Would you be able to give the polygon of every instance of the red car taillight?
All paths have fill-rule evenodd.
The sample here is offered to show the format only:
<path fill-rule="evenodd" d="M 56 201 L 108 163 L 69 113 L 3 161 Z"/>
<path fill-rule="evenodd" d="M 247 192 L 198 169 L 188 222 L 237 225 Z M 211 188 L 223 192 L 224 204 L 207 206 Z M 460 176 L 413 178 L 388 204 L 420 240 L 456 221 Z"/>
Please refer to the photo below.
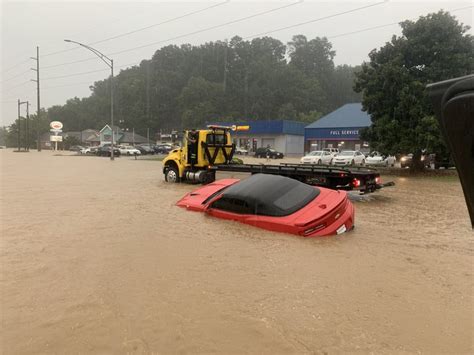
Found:
<path fill-rule="evenodd" d="M 303 232 L 303 235 L 306 236 L 313 233 L 318 231 L 326 227 L 326 224 L 324 223 L 319 225 L 318 225 L 314 227 L 308 229 Z"/>

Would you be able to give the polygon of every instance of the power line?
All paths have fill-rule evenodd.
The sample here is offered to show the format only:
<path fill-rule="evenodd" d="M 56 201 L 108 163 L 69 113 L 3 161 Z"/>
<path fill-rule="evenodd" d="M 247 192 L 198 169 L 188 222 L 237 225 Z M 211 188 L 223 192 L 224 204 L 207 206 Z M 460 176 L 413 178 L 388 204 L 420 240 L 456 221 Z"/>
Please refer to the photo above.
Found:
<path fill-rule="evenodd" d="M 333 17 L 357 11 L 369 7 L 380 5 L 385 3 L 386 1 L 383 2 L 366 6 L 327 16 L 297 24 L 273 30 L 263 33 L 264 34 L 298 26 L 308 23 L 314 22 Z M 398 25 L 401 21 L 385 24 L 379 25 L 362 29 L 339 34 L 326 37 L 329 39 L 337 38 L 373 30 L 391 26 Z M 46 78 L 42 80 L 50 80 L 82 75 L 92 73 L 98 72 L 107 71 L 107 69 L 101 69 L 92 71 L 77 73 L 54 77 Z M 96 57 L 91 57 L 93 58 L 89 58 L 77 61 L 55 65 L 56 66 L 81 62 L 88 61 L 92 59 L 96 59 Z M 446 11 L 451 12 L 460 11 L 474 7 L 474 6 L 465 6 L 467 7 L 458 8 Z M 121 68 L 140 64 L 141 60 L 140 61 L 123 65 L 117 68 Z M 244 37 L 243 39 L 256 37 L 263 34 L 262 33 Z M 115 53 L 111 53 L 110 55 L 118 54 L 122 52 L 117 52 Z M 286 6 L 291 6 L 299 3 L 295 3 Z M 186 35 L 182 35 L 178 37 L 182 37 Z M 168 41 L 173 39 L 163 40 Z M 77 84 L 67 85 L 72 86 Z M 62 86 L 55 86 L 58 87 L 64 87 Z M 202 30 L 199 31 L 208 30 L 206 29 Z M 271 10 L 275 11 L 276 9 Z"/>
<path fill-rule="evenodd" d="M 18 87 L 22 86 L 28 83 L 30 83 L 30 81 L 26 81 L 24 82 L 23 82 L 19 84 L 9 88 L 9 90 L 11 90 Z"/>
<path fill-rule="evenodd" d="M 86 44 L 88 45 L 93 45 L 101 43 L 126 36 L 155 27 L 165 24 L 206 11 L 211 9 L 217 7 L 224 5 L 230 2 L 230 0 L 226 0 L 226 1 L 206 7 L 205 8 L 190 12 L 180 16 L 164 21 L 156 23 L 134 30 L 117 35 L 97 41 Z M 78 49 L 80 46 L 71 48 L 49 53 L 42 56 L 45 57 L 50 56 Z"/>
<path fill-rule="evenodd" d="M 377 29 L 391 26 L 396 25 L 397 25 L 401 22 L 395 22 L 387 24 L 381 25 L 380 25 L 363 29 L 353 31 L 326 37 L 329 39 L 337 38 L 346 36 L 359 33 Z"/>
<path fill-rule="evenodd" d="M 397 21 L 399 22 L 394 22 L 386 24 L 379 25 L 362 29 L 339 34 L 327 37 L 329 39 L 337 38 L 355 34 L 373 30 L 391 26 L 398 25 L 403 21 Z M 466 7 L 458 8 L 450 10 L 447 10 L 447 12 L 454 12 L 464 10 L 471 8 L 473 8 L 474 6 L 471 5 Z M 415 21 L 415 18 L 411 19 Z"/>
<path fill-rule="evenodd" d="M 163 40 L 158 41 L 139 46 L 126 49 L 108 54 L 110 56 L 132 51 L 143 48 L 162 43 L 167 42 L 200 33 L 212 30 L 218 28 L 233 24 L 270 13 L 300 4 L 304 1 L 302 0 L 297 1 L 297 2 L 275 8 L 258 13 L 248 16 L 240 18 L 217 25 L 209 27 L 199 30 L 188 33 Z M 70 62 L 62 63 L 54 65 L 43 67 L 43 69 L 50 68 L 84 62 L 92 60 L 97 57 L 90 57 Z"/>
<path fill-rule="evenodd" d="M 30 72 L 30 70 L 26 70 L 26 71 L 20 73 L 7 79 L 1 81 L 1 83 L 3 83 L 9 81 L 18 77 L 25 74 Z"/>
<path fill-rule="evenodd" d="M 297 2 L 272 9 L 241 18 L 217 25 L 206 28 L 188 33 L 167 39 L 150 43 L 143 45 L 123 50 L 111 53 L 109 55 L 115 55 L 143 48 L 162 43 L 167 42 L 185 37 L 196 34 L 233 24 L 270 13 L 293 6 L 300 4 L 304 1 L 300 0 Z"/>
<path fill-rule="evenodd" d="M 69 84 L 62 85 L 58 85 L 46 87 L 41 88 L 44 90 L 58 88 L 74 86 L 84 85 L 87 84 L 92 85 L 90 81 L 86 81 L 88 82 L 81 82 Z"/>
<path fill-rule="evenodd" d="M 97 70 L 89 71 L 85 72 L 75 73 L 59 76 L 43 78 L 42 80 L 50 80 L 64 78 L 68 77 L 77 76 L 93 73 L 109 71 L 108 69 L 101 69 Z M 136 62 L 125 64 L 121 66 L 118 66 L 119 69 L 125 67 L 136 65 L 140 63 L 141 61 L 140 62 Z"/>
<path fill-rule="evenodd" d="M 8 72 L 16 68 L 21 65 L 29 62 L 29 60 L 25 60 L 25 61 L 20 62 L 11 67 L 8 68 L 2 71 L 5 73 Z"/>
<path fill-rule="evenodd" d="M 101 69 L 97 70 L 89 71 L 76 73 L 65 75 L 52 77 L 48 77 L 42 79 L 44 80 L 50 80 L 63 78 L 75 76 L 83 75 L 91 73 L 101 72 L 110 71 L 107 69 Z"/>
<path fill-rule="evenodd" d="M 373 4 L 368 5 L 345 11 L 326 16 L 307 21 L 291 25 L 260 33 L 242 38 L 243 40 L 268 34 L 284 30 L 293 28 L 320 21 L 332 18 L 351 13 L 359 11 L 368 8 L 376 6 L 382 5 L 388 2 L 390 0 L 384 0 L 384 1 Z"/>

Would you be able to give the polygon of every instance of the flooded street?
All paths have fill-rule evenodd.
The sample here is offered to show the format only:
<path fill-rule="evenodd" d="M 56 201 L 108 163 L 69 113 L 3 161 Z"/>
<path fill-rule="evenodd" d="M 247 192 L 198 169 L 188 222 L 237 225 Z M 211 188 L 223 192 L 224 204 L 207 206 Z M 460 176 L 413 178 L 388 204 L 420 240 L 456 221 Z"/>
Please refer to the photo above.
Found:
<path fill-rule="evenodd" d="M 181 209 L 173 204 L 196 185 L 165 184 L 160 162 L 119 158 L 113 162 L 105 158 L 55 155 L 51 152 L 14 153 L 4 149 L 0 153 L 1 175 L 1 348 L 5 354 L 28 353 L 213 353 L 368 353 L 472 353 L 474 328 L 473 266 L 474 238 L 459 182 L 456 177 L 418 178 L 382 178 L 396 181 L 397 186 L 354 200 L 356 212 L 356 230 L 336 237 L 305 239 L 291 235 L 279 234 Z"/>

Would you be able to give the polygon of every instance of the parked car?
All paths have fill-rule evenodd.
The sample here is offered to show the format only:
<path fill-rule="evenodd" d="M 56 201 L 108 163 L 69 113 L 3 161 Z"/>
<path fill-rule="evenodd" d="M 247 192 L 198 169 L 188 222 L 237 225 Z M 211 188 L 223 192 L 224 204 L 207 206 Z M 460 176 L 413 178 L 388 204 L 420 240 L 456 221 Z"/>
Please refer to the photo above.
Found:
<path fill-rule="evenodd" d="M 313 151 L 301 158 L 300 162 L 306 164 L 320 164 L 331 165 L 333 160 L 333 157 L 329 151 Z"/>
<path fill-rule="evenodd" d="M 430 154 L 425 157 L 424 161 L 425 163 L 425 167 L 436 169 L 438 169 L 442 168 L 447 169 L 455 167 L 454 161 L 452 160 L 451 156 L 448 155 L 444 156 L 437 154 Z"/>
<path fill-rule="evenodd" d="M 284 154 L 275 150 L 276 149 L 270 148 L 257 148 L 256 152 L 255 153 L 255 157 L 260 158 L 264 158 L 268 157 L 274 159 L 282 159 L 284 156 Z"/>
<path fill-rule="evenodd" d="M 239 155 L 248 155 L 248 150 L 245 149 L 241 147 L 236 147 L 235 152 L 234 154 Z"/>
<path fill-rule="evenodd" d="M 142 155 L 151 154 L 155 154 L 155 152 L 150 146 L 146 145 L 138 145 L 137 144 L 136 149 L 138 149 Z"/>
<path fill-rule="evenodd" d="M 402 155 L 400 159 L 400 164 L 401 168 L 405 168 L 410 166 L 412 162 L 413 158 L 413 154 L 412 153 L 408 153 L 410 154 Z"/>
<path fill-rule="evenodd" d="M 345 150 L 347 151 L 343 151 L 333 158 L 333 164 L 336 165 L 365 165 L 365 157 L 360 151 L 350 150 Z"/>
<path fill-rule="evenodd" d="M 290 233 L 306 237 L 313 237 L 340 234 L 352 230 L 354 223 L 354 208 L 345 191 L 336 191 L 325 188 L 311 186 L 290 178 L 277 175 L 256 174 L 243 180 L 233 179 L 224 179 L 213 182 L 187 194 L 177 202 L 178 206 L 194 211 L 203 212 L 211 216 L 240 222 L 272 231 Z"/>
<path fill-rule="evenodd" d="M 173 148 L 170 144 L 160 144 L 154 146 L 153 149 L 156 154 L 167 154 L 174 149 Z"/>
<path fill-rule="evenodd" d="M 69 149 L 69 151 L 72 151 L 80 153 L 81 151 L 81 150 L 85 149 L 85 147 L 78 145 L 74 145 L 75 146 L 71 146 Z"/>
<path fill-rule="evenodd" d="M 139 150 L 132 146 L 119 146 L 118 149 L 119 149 L 121 154 L 124 155 L 141 155 L 141 153 Z"/>
<path fill-rule="evenodd" d="M 98 147 L 94 146 L 92 147 L 88 147 L 81 150 L 80 153 L 86 155 L 95 155 L 98 149 Z"/>
<path fill-rule="evenodd" d="M 390 155 L 386 156 L 376 151 L 372 151 L 366 158 L 366 165 L 393 167 L 395 165 L 396 159 L 395 157 Z"/>
<path fill-rule="evenodd" d="M 105 156 L 110 157 L 111 155 L 111 146 L 109 143 L 98 148 L 96 154 L 98 156 Z M 120 150 L 116 147 L 114 147 L 113 153 L 114 151 L 114 156 L 118 157 L 121 155 Z"/>
<path fill-rule="evenodd" d="M 333 157 L 337 156 L 340 152 L 338 148 L 323 148 L 322 150 L 330 153 L 332 156 Z"/>

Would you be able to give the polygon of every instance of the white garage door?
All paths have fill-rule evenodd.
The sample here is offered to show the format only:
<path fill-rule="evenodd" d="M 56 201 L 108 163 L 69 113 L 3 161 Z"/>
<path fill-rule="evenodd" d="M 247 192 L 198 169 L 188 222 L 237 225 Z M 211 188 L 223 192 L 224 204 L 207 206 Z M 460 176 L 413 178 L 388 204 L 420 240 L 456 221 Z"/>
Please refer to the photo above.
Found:
<path fill-rule="evenodd" d="M 273 138 L 262 138 L 262 147 L 266 147 L 269 146 L 273 148 L 275 147 L 275 139 Z"/>

